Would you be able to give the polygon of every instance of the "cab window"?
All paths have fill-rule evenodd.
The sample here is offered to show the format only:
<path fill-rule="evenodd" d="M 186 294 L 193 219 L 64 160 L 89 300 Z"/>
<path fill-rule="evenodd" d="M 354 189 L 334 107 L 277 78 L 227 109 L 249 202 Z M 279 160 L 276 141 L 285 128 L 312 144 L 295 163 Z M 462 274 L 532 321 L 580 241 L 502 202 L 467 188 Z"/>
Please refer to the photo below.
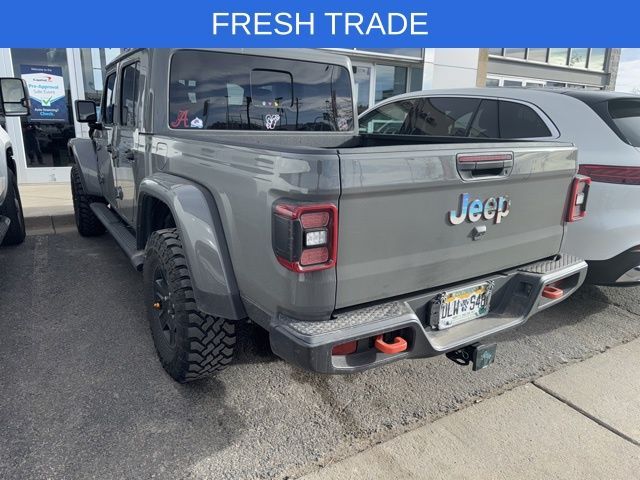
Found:
<path fill-rule="evenodd" d="M 120 124 L 123 126 L 132 127 L 136 127 L 136 121 L 138 93 L 140 72 L 139 62 L 125 66 L 122 73 L 121 95 L 120 112 Z"/>
<path fill-rule="evenodd" d="M 114 72 L 107 77 L 107 78 L 101 104 L 101 119 L 102 123 L 110 125 L 114 123 L 113 112 L 114 114 L 114 94 L 115 80 L 116 76 Z"/>

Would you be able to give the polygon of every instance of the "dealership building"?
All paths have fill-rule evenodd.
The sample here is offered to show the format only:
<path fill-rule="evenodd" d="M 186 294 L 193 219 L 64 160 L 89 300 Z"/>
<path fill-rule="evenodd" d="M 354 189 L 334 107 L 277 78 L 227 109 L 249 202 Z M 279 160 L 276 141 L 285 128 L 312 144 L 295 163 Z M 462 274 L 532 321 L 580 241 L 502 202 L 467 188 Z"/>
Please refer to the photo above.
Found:
<path fill-rule="evenodd" d="M 587 89 L 614 89 L 621 49 L 573 48 L 534 48 L 446 49 L 399 48 L 395 49 L 328 49 L 351 58 L 353 66 L 357 107 L 360 112 L 391 96 L 411 91 L 445 88 L 484 86 L 563 87 Z M 5 126 L 12 139 L 21 183 L 69 182 L 70 160 L 66 145 L 70 137 L 88 137 L 88 127 L 75 121 L 72 110 L 73 102 L 78 99 L 100 100 L 103 87 L 103 67 L 120 53 L 120 49 L 74 48 L 12 49 L 0 47 L 0 76 L 20 76 L 27 78 L 36 91 L 30 92 L 32 97 L 47 103 L 46 115 L 34 113 L 28 119 L 8 118 Z"/>

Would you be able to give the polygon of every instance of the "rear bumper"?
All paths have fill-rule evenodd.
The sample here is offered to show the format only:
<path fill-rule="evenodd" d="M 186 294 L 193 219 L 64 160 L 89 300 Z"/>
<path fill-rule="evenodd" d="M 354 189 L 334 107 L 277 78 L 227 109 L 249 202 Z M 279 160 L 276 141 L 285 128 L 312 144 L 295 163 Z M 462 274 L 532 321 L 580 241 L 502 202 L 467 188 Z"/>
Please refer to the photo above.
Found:
<path fill-rule="evenodd" d="M 632 286 L 636 286 L 640 285 L 640 248 L 635 247 L 607 260 L 597 261 L 588 261 L 589 269 L 585 282 L 590 284 L 603 285 Z"/>
<path fill-rule="evenodd" d="M 385 303 L 337 312 L 330 321 L 305 321 L 280 314 L 269 324 L 271 347 L 276 354 L 287 361 L 305 369 L 322 373 L 354 373 L 402 359 L 436 356 L 475 343 L 489 336 L 524 323 L 530 316 L 559 302 L 571 295 L 584 281 L 587 270 L 587 262 L 568 255 L 560 255 L 553 258 L 457 285 L 447 286 L 448 289 L 492 279 L 494 285 L 489 315 L 445 330 L 438 330 L 431 327 L 428 318 L 429 302 L 445 288 L 440 288 Z M 372 344 L 377 335 L 390 332 L 397 333 L 407 340 L 408 346 L 406 351 L 394 354 L 381 353 Z M 332 355 L 333 347 L 352 341 L 358 341 L 357 351 L 348 355 Z M 543 289 L 552 283 L 565 291 L 561 298 L 551 299 L 543 297 Z"/>

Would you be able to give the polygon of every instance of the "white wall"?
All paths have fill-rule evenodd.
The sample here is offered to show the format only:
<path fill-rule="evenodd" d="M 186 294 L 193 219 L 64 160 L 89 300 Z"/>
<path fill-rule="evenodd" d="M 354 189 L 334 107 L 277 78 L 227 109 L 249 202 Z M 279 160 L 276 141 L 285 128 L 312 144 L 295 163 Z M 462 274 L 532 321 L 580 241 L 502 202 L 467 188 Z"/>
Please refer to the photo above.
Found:
<path fill-rule="evenodd" d="M 450 88 L 475 87 L 476 85 L 479 55 L 479 49 L 475 48 L 456 49 L 452 48 L 439 48 L 437 49 L 425 49 L 425 58 L 423 82 L 423 89 Z"/>

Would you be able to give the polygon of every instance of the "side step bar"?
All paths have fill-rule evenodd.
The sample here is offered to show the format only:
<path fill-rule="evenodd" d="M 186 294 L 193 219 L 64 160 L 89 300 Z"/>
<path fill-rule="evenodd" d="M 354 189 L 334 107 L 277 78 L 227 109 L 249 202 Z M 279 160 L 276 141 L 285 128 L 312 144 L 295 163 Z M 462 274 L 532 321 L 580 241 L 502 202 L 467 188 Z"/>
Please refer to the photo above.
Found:
<path fill-rule="evenodd" d="M 103 203 L 91 203 L 90 208 L 113 237 L 128 257 L 136 270 L 141 271 L 144 261 L 144 250 L 138 250 L 135 237 L 125 225 L 118 215 L 111 210 Z"/>

